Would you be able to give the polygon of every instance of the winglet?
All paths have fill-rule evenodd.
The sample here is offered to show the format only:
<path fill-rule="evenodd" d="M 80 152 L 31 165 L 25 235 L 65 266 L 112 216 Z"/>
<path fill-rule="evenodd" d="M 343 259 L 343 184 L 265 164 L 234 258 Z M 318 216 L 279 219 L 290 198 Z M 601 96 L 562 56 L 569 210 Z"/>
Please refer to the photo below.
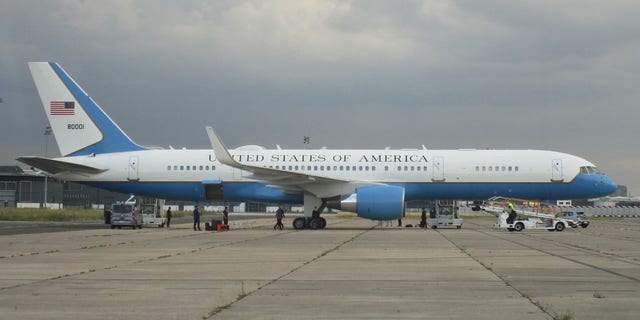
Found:
<path fill-rule="evenodd" d="M 209 139 L 216 157 L 219 162 L 226 165 L 237 168 L 243 168 L 244 166 L 233 159 L 225 146 L 222 141 L 219 137 L 215 132 L 212 127 L 208 126 L 207 125 L 206 129 Z"/>

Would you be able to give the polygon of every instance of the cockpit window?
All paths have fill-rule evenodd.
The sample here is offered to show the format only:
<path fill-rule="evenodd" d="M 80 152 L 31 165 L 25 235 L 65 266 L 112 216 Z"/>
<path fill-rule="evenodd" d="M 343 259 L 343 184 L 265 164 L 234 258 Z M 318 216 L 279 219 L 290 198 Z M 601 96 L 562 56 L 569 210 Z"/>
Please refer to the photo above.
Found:
<path fill-rule="evenodd" d="M 584 167 L 580 167 L 580 172 L 586 174 L 590 175 L 595 174 L 602 174 L 602 173 L 597 167 L 589 166 L 582 166 Z"/>

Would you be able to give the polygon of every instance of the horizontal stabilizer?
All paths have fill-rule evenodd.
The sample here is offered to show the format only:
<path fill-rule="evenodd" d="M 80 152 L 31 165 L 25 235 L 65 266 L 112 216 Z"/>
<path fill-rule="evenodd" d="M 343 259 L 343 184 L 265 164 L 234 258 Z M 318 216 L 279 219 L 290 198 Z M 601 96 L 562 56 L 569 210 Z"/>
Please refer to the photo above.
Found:
<path fill-rule="evenodd" d="M 106 171 L 106 169 L 101 169 L 79 164 L 71 163 L 63 161 L 46 158 L 38 157 L 22 157 L 15 159 L 32 167 L 34 167 L 51 174 L 55 174 L 63 172 L 69 172 L 89 174 L 97 174 Z"/>

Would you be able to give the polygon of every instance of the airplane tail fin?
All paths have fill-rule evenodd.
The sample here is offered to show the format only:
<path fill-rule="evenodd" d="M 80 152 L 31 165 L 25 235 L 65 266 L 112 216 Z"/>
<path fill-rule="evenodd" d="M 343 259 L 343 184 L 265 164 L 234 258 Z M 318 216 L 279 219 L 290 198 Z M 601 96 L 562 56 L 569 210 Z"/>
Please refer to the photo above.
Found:
<path fill-rule="evenodd" d="M 63 156 L 74 156 L 140 150 L 145 149 L 134 143 L 118 126 L 56 62 L 29 62 L 29 67 L 60 151 Z"/>

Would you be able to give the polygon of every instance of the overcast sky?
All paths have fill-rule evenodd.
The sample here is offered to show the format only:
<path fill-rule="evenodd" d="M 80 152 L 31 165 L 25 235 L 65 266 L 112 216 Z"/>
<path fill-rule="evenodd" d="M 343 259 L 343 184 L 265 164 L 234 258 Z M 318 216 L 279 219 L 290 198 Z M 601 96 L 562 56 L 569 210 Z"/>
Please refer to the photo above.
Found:
<path fill-rule="evenodd" d="M 44 155 L 46 117 L 27 67 L 27 61 L 57 61 L 134 140 L 141 145 L 210 148 L 204 127 L 211 124 L 230 148 L 254 143 L 268 147 L 304 148 L 303 136 L 311 137 L 311 147 L 348 148 L 421 147 L 436 149 L 478 148 L 559 150 L 589 159 L 634 195 L 640 194 L 639 146 L 640 130 L 640 1 L 546 1 L 542 0 L 394 1 L 46 1 L 4 0 L 0 5 L 0 164 L 13 164 L 19 155 Z M 57 146 L 49 141 L 48 156 L 57 155 Z"/>

